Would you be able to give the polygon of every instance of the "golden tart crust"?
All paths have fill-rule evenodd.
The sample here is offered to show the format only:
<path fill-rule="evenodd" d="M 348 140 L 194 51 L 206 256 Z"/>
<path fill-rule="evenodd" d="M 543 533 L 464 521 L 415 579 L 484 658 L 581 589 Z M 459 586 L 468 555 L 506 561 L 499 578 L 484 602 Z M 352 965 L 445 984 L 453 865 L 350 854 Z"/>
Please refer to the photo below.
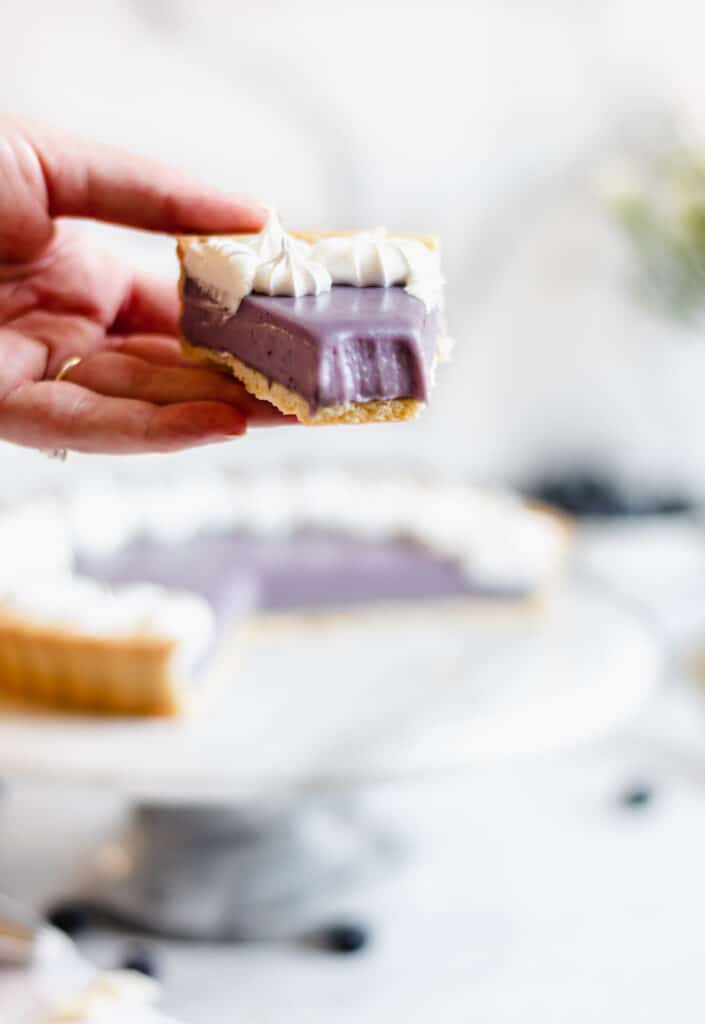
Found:
<path fill-rule="evenodd" d="M 97 636 L 42 624 L 14 614 L 0 604 L 0 692 L 13 699 L 68 709 L 131 715 L 175 715 L 181 710 L 178 687 L 171 671 L 171 663 L 175 642 L 167 638 L 139 634 L 124 636 Z"/>

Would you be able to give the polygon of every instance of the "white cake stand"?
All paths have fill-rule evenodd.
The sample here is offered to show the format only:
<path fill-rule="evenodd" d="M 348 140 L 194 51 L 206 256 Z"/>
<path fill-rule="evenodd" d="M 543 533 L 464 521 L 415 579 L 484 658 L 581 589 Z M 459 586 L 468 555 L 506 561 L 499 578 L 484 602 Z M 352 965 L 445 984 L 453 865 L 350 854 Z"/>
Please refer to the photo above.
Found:
<path fill-rule="evenodd" d="M 660 649 L 636 614 L 587 584 L 572 583 L 546 607 L 519 612 L 446 609 L 442 614 L 424 610 L 330 617 L 292 617 L 256 629 L 243 660 L 212 705 L 189 719 L 173 721 L 80 717 L 4 707 L 0 722 L 0 776 L 106 786 L 140 802 L 125 835 L 101 852 L 83 895 L 122 919 L 169 934 L 228 937 L 282 934 L 316 919 L 329 895 L 396 850 L 395 838 L 369 821 L 352 798 L 370 784 L 447 771 L 492 758 L 553 751 L 602 735 L 632 715 L 655 686 L 661 665 Z"/>

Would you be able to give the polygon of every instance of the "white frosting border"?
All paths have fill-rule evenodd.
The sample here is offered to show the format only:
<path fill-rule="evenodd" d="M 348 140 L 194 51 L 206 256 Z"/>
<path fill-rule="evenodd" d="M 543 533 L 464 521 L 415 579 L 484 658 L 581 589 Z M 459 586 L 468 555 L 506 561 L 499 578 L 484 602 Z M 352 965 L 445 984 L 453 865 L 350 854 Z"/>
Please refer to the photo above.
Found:
<path fill-rule="evenodd" d="M 141 534 L 177 544 L 204 530 L 244 529 L 259 534 L 290 534 L 303 527 L 324 527 L 374 540 L 409 538 L 441 557 L 456 560 L 472 583 L 484 588 L 531 594 L 544 588 L 558 574 L 566 548 L 566 526 L 555 516 L 533 509 L 514 493 L 420 480 L 410 476 L 371 477 L 340 470 L 317 470 L 295 473 L 272 472 L 249 475 L 221 473 L 186 477 L 152 486 L 121 485 L 116 479 L 102 480 L 99 486 L 79 487 L 64 497 L 30 502 L 0 512 L 0 564 L 6 567 L 0 578 L 0 608 L 40 622 L 98 635 L 150 635 L 175 641 L 175 671 L 186 676 L 212 644 L 215 628 L 214 615 L 209 603 L 195 593 L 148 583 L 111 588 L 76 575 L 73 564 L 75 553 L 110 554 Z"/>
<path fill-rule="evenodd" d="M 236 313 L 242 300 L 251 293 L 299 297 L 328 291 L 335 283 L 358 287 L 378 286 L 382 287 L 401 286 L 430 310 L 443 307 L 443 281 L 439 252 L 415 238 L 392 236 L 383 228 L 322 237 L 312 244 L 285 232 L 275 211 L 270 208 L 267 220 L 259 234 L 226 236 L 182 237 L 180 245 L 185 271 L 201 289 L 230 314 Z"/>

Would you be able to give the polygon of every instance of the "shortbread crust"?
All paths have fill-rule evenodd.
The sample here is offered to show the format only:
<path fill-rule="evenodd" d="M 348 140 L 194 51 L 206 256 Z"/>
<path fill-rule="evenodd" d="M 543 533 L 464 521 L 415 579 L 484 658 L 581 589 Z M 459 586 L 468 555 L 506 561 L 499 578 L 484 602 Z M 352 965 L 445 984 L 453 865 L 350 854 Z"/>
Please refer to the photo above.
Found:
<path fill-rule="evenodd" d="M 182 708 L 182 700 L 170 665 L 176 642 L 167 638 L 140 634 L 123 636 L 97 636 L 46 625 L 10 613 L 0 605 L 0 689 L 4 695 L 21 701 L 70 709 L 114 714 L 168 716 L 178 714 Z"/>

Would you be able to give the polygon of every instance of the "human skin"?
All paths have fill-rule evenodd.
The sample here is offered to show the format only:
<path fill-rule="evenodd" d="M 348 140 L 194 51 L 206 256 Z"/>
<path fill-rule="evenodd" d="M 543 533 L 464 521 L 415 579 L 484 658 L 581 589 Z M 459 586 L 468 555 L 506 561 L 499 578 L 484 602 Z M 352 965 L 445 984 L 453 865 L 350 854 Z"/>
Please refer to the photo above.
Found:
<path fill-rule="evenodd" d="M 152 231 L 208 233 L 258 231 L 267 215 L 255 201 L 210 189 L 172 169 L 126 152 L 64 135 L 23 120 L 0 114 L 0 439 L 28 447 L 117 454 L 173 451 L 244 435 L 248 426 L 288 422 L 271 405 L 257 401 L 237 382 L 211 370 L 192 367 L 181 358 L 177 336 L 178 300 L 175 280 L 167 283 L 130 268 L 87 240 L 66 217 L 90 218 Z M 68 358 L 77 356 L 83 360 L 60 381 L 54 379 Z"/>

